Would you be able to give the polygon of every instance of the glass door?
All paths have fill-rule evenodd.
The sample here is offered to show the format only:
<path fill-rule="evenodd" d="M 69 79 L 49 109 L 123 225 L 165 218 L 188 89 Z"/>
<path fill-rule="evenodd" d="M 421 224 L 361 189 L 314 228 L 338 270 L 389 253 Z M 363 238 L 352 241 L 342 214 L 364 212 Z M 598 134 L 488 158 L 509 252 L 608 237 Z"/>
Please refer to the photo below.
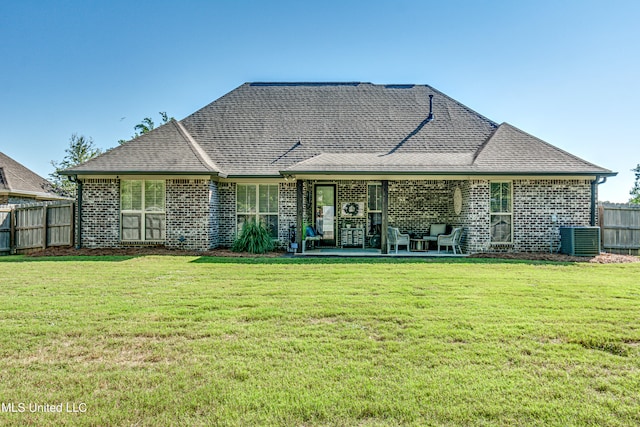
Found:
<path fill-rule="evenodd" d="M 336 225 L 335 216 L 336 194 L 336 185 L 315 185 L 315 204 L 314 223 L 317 231 L 322 234 L 322 243 L 331 246 L 336 246 Z"/>

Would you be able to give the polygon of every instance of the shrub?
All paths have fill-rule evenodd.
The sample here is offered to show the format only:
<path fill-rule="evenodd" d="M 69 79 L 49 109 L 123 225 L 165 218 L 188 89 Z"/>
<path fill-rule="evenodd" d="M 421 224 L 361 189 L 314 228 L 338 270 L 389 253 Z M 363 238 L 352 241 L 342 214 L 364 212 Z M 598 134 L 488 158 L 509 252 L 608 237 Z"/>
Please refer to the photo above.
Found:
<path fill-rule="evenodd" d="M 244 223 L 243 227 L 241 232 L 233 244 L 232 249 L 235 252 L 247 252 L 255 254 L 262 254 L 274 249 L 275 245 L 270 235 L 268 229 L 261 223 L 253 219 Z"/>

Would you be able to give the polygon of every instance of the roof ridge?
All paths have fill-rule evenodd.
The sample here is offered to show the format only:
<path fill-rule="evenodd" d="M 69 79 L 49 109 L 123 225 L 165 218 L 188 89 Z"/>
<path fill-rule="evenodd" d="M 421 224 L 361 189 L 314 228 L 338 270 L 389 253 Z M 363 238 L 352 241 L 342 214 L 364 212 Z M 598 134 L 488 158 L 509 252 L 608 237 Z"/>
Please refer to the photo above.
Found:
<path fill-rule="evenodd" d="M 29 188 L 35 192 L 46 194 L 54 194 L 51 190 L 51 183 L 45 178 L 36 173 L 18 161 L 5 154 L 0 151 L 0 170 L 5 188 L 10 191 L 22 191 Z"/>
<path fill-rule="evenodd" d="M 0 166 L 0 181 L 4 183 L 4 187 L 11 192 L 11 185 L 9 181 L 9 173 L 6 173 L 3 166 Z M 23 166 L 12 158 L 8 156 L 2 152 L 0 152 L 0 159 L 5 163 L 13 163 L 13 166 Z"/>
<path fill-rule="evenodd" d="M 214 171 L 219 173 L 220 175 L 224 175 L 221 170 L 197 142 L 180 122 L 175 119 L 171 121 L 175 125 L 178 130 L 185 138 L 189 144 L 195 154 L 204 166 L 209 168 Z"/>
<path fill-rule="evenodd" d="M 10 190 L 11 189 L 10 184 L 7 177 L 7 174 L 4 173 L 4 169 L 1 165 L 0 167 L 0 189 L 3 187 L 8 190 Z"/>
<path fill-rule="evenodd" d="M 308 86 L 312 87 L 333 86 L 357 86 L 361 84 L 372 84 L 370 83 L 352 81 L 354 82 L 342 82 L 338 81 L 334 82 L 323 81 L 313 82 L 307 81 L 297 82 L 283 81 L 281 82 L 248 82 L 247 84 L 250 86 L 259 86 L 268 87 L 273 86 L 277 87 L 290 86 Z"/>
<path fill-rule="evenodd" d="M 476 161 L 479 156 L 489 143 L 494 137 L 498 131 L 502 126 L 502 124 L 501 124 L 497 126 L 496 127 L 493 131 L 480 146 L 479 146 L 474 154 L 471 164 L 475 164 Z"/>

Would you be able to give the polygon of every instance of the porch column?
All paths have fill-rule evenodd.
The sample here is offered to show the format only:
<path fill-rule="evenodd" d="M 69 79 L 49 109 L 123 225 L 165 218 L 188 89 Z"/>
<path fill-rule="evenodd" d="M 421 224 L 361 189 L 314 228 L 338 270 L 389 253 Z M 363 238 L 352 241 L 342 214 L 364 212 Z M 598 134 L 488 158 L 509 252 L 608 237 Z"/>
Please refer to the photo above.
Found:
<path fill-rule="evenodd" d="M 296 252 L 301 254 L 302 250 L 303 220 L 303 184 L 302 180 L 298 179 L 296 181 L 296 238 L 297 248 Z"/>
<path fill-rule="evenodd" d="M 381 254 L 387 254 L 387 239 L 388 217 L 388 180 L 383 180 L 381 184 L 382 184 L 382 210 L 381 233 Z"/>

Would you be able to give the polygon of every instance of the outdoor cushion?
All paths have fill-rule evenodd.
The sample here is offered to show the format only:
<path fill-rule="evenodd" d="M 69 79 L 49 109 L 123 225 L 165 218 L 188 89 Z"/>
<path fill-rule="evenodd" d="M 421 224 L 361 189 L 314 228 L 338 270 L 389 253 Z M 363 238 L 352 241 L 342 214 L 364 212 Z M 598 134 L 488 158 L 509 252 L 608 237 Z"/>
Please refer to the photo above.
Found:
<path fill-rule="evenodd" d="M 446 231 L 446 224 L 432 224 L 430 227 L 430 236 L 437 236 L 440 234 L 444 234 Z"/>
<path fill-rule="evenodd" d="M 429 241 L 437 241 L 438 237 L 438 235 L 444 234 L 446 231 L 446 224 L 432 224 L 430 227 L 430 233 L 428 236 L 424 236 L 423 239 Z"/>
<path fill-rule="evenodd" d="M 309 237 L 314 237 L 316 236 L 315 232 L 311 226 L 307 226 L 306 229 L 306 236 Z"/>

